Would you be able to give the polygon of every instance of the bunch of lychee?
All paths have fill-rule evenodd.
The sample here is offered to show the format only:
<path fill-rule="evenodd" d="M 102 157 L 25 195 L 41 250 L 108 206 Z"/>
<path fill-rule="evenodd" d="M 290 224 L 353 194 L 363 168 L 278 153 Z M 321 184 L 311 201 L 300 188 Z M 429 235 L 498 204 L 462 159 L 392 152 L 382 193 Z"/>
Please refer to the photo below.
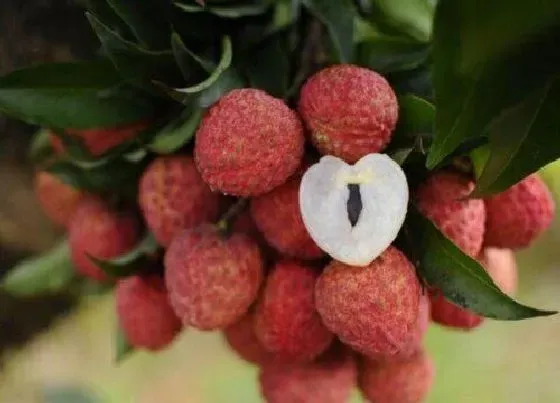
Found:
<path fill-rule="evenodd" d="M 390 142 L 398 117 L 398 101 L 387 81 L 375 72 L 352 65 L 337 65 L 315 73 L 302 87 L 297 113 L 281 101 L 257 89 L 231 90 L 207 111 L 196 133 L 193 153 L 156 157 L 140 177 L 137 201 L 140 214 L 116 208 L 98 197 L 78 192 L 43 171 L 37 175 L 37 193 L 44 210 L 55 222 L 68 228 L 73 262 L 79 272 L 101 282 L 111 280 L 90 258 L 107 259 L 127 253 L 141 240 L 142 221 L 165 251 L 160 262 L 156 257 L 146 271 L 117 281 L 116 294 L 118 319 L 128 342 L 138 349 L 159 350 L 169 345 L 181 330 L 223 331 L 226 342 L 241 358 L 260 367 L 260 383 L 264 400 L 273 403 L 345 403 L 356 385 L 370 402 L 420 403 L 429 393 L 434 373 L 433 365 L 422 344 L 430 320 L 454 328 L 470 329 L 480 324 L 483 318 L 446 300 L 437 290 L 423 288 L 411 260 L 392 244 L 403 222 L 409 198 L 405 175 L 388 157 L 379 155 Z M 516 291 L 516 266 L 512 250 L 527 246 L 552 222 L 554 204 L 545 184 L 534 174 L 503 193 L 485 200 L 467 198 L 475 186 L 472 177 L 450 169 L 434 173 L 417 189 L 413 189 L 414 203 L 465 253 L 480 260 L 506 294 Z M 83 137 L 94 155 L 116 145 L 118 136 L 103 136 L 108 130 Z M 128 140 L 131 130 L 125 130 L 120 141 Z M 317 163 L 316 153 L 329 156 Z M 307 136 L 314 148 L 305 145 Z"/>

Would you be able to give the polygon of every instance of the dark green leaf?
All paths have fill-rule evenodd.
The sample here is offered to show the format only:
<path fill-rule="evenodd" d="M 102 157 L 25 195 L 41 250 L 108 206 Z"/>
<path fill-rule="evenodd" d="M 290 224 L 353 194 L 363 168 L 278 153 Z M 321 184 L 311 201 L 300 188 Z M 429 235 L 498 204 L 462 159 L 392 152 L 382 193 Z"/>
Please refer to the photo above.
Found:
<path fill-rule="evenodd" d="M 363 42 L 358 45 L 358 59 L 360 64 L 378 72 L 383 73 L 413 69 L 419 66 L 426 61 L 429 51 L 428 45 L 420 43 L 412 42 L 409 40 L 399 38 L 383 37 L 378 37 L 373 39 Z"/>
<path fill-rule="evenodd" d="M 107 2 L 107 0 L 84 0 L 87 10 L 98 17 L 99 19 L 103 21 L 114 31 L 119 33 L 119 35 L 126 39 L 132 39 L 133 35 L 130 31 L 129 26 L 119 17 L 115 11 Z"/>
<path fill-rule="evenodd" d="M 430 220 L 424 217 L 415 209 L 410 210 L 405 227 L 405 236 L 409 237 L 411 247 L 409 251 L 413 258 L 419 265 L 420 274 L 430 285 L 439 289 L 446 298 L 458 305 L 467 308 L 480 315 L 500 320 L 519 320 L 533 317 L 553 315 L 557 312 L 540 310 L 519 304 L 501 291 L 493 282 L 491 278 L 480 264 L 466 255 L 437 229 Z"/>
<path fill-rule="evenodd" d="M 208 5 L 204 7 L 190 3 L 185 4 L 179 1 L 173 3 L 184 12 L 193 13 L 209 12 L 221 18 L 234 19 L 252 16 L 257 16 L 263 14 L 271 7 L 271 3 L 267 1 L 243 2 L 239 4 L 234 4 L 222 6 L 220 5 Z"/>
<path fill-rule="evenodd" d="M 213 104 L 228 92 L 232 90 L 246 87 L 246 83 L 241 78 L 234 68 L 230 67 L 222 73 L 218 79 L 208 88 L 199 94 L 198 93 L 197 102 L 200 108 L 207 108 Z"/>
<path fill-rule="evenodd" d="M 161 154 L 165 154 L 174 153 L 186 144 L 193 138 L 202 116 L 202 111 L 199 109 L 195 109 L 194 111 L 188 110 L 181 116 L 177 120 L 170 123 L 157 134 L 156 134 L 148 148 L 152 151 Z"/>
<path fill-rule="evenodd" d="M 409 37 L 421 42 L 428 42 L 431 36 L 434 10 L 434 6 L 432 1 L 428 0 L 374 0 L 374 9 L 371 13 L 373 21 L 382 28 L 390 28 L 389 33 L 398 33 Z"/>
<path fill-rule="evenodd" d="M 433 46 L 434 68 L 434 82 L 438 112 L 436 119 L 436 138 L 427 160 L 428 167 L 433 168 L 468 138 L 482 136 L 489 123 L 507 109 L 519 103 L 547 83 L 549 79 L 560 71 L 560 55 L 557 51 L 557 45 L 560 39 L 560 27 L 550 28 L 560 20 L 560 1 L 547 0 L 536 3 L 516 2 L 501 0 L 490 2 L 482 0 L 443 0 L 438 3 L 434 25 Z"/>
<path fill-rule="evenodd" d="M 537 170 L 560 157 L 560 120 L 558 116 L 560 108 L 560 78 L 557 78 L 543 88 L 537 91 L 523 102 L 502 114 L 491 126 L 489 130 L 489 154 L 483 168 L 479 166 L 475 169 L 482 172 L 477 182 L 476 195 L 485 195 L 505 190 Z"/>
<path fill-rule="evenodd" d="M 70 259 L 70 252 L 68 243 L 65 239 L 52 249 L 39 256 L 34 257 L 23 261 L 9 271 L 2 281 L 2 289 L 7 292 L 14 295 L 23 297 L 46 294 L 52 294 L 57 293 L 65 289 L 75 279 L 75 272 Z"/>
<path fill-rule="evenodd" d="M 49 127 L 58 127 L 78 129 L 107 126 L 113 126 L 146 118 L 154 113 L 154 106 L 150 99 L 136 92 L 124 91 L 123 82 L 110 63 L 104 61 L 51 64 L 34 66 L 8 74 L 0 79 L 0 111 L 29 123 Z"/>
<path fill-rule="evenodd" d="M 173 33 L 171 37 L 171 43 L 173 54 L 186 82 L 190 83 L 197 80 L 206 72 L 212 71 L 215 67 L 213 63 L 206 61 L 195 54 L 186 47 L 179 34 Z"/>
<path fill-rule="evenodd" d="M 327 30 L 336 54 L 337 61 L 341 63 L 347 63 L 353 60 L 354 19 L 357 14 L 352 0 L 302 0 L 302 2 L 325 26 Z"/>
<path fill-rule="evenodd" d="M 41 403 L 100 403 L 99 399 L 90 391 L 76 386 L 50 386 L 41 391 Z"/>
<path fill-rule="evenodd" d="M 134 348 L 128 341 L 121 327 L 119 325 L 116 330 L 115 337 L 115 352 L 114 361 L 118 364 L 124 360 L 134 352 Z"/>
<path fill-rule="evenodd" d="M 52 156 L 53 154 L 50 137 L 50 130 L 46 129 L 41 129 L 35 133 L 30 144 L 28 155 L 32 162 L 38 163 Z"/>

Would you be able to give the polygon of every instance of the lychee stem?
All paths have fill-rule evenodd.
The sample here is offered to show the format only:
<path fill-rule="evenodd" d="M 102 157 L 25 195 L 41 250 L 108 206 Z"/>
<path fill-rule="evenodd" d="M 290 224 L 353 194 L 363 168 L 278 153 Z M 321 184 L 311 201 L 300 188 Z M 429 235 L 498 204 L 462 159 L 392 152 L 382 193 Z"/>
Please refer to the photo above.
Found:
<path fill-rule="evenodd" d="M 227 233 L 230 224 L 232 220 L 238 216 L 239 214 L 245 210 L 248 204 L 249 198 L 239 198 L 228 210 L 220 219 L 217 224 L 218 229 L 223 233 Z"/>

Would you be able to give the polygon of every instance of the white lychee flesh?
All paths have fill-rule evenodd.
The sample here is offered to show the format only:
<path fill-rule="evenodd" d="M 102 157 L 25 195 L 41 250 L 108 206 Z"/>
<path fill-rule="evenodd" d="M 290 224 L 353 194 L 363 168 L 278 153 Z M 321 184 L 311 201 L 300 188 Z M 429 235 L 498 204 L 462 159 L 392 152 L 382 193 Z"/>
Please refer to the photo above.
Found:
<path fill-rule="evenodd" d="M 318 164 L 313 165 L 305 172 L 300 185 L 299 200 L 303 221 L 308 232 L 317 245 L 333 258 L 349 265 L 358 266 L 366 266 L 383 252 L 396 238 L 406 216 L 409 195 L 406 177 L 400 166 L 385 154 L 370 154 L 363 157 L 354 165 L 349 165 L 341 159 L 331 156 L 323 156 Z M 353 227 L 348 216 L 347 204 L 350 194 L 349 185 L 359 185 L 362 207 L 358 220 Z"/>

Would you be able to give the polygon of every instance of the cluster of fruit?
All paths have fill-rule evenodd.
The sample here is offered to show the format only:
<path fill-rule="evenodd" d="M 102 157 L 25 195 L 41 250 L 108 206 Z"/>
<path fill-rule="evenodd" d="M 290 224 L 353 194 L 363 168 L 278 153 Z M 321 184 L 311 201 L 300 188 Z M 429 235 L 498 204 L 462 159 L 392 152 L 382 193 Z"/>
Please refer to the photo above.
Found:
<path fill-rule="evenodd" d="M 103 199 L 74 190 L 46 172 L 37 173 L 36 184 L 38 199 L 52 220 L 68 228 L 73 263 L 80 273 L 98 281 L 110 280 L 91 258 L 107 259 L 123 255 L 138 243 L 144 225 L 165 251 L 162 259 L 156 256 L 147 272 L 117 280 L 116 293 L 118 319 L 130 345 L 154 351 L 167 347 L 183 329 L 220 330 L 236 354 L 261 368 L 260 379 L 263 397 L 270 403 L 301 402 L 339 403 L 346 401 L 356 384 L 370 402 L 421 402 L 428 393 L 433 379 L 433 366 L 422 345 L 430 320 L 454 328 L 471 329 L 481 324 L 483 318 L 446 300 L 438 291 L 423 287 L 410 260 L 393 245 L 358 267 L 330 257 L 314 240 L 325 226 L 332 246 L 340 227 L 357 228 L 390 199 L 364 191 L 354 216 L 346 209 L 350 191 L 337 193 L 336 200 L 327 200 L 331 193 L 313 195 L 319 212 L 323 201 L 338 206 L 319 221 L 319 230 L 302 217 L 300 187 L 305 172 L 316 163 L 316 150 L 352 165 L 367 155 L 381 152 L 389 143 L 398 119 L 397 98 L 385 79 L 373 71 L 349 65 L 336 65 L 320 71 L 303 84 L 297 114 L 282 101 L 256 89 L 231 90 L 207 111 L 196 133 L 193 156 L 185 154 L 156 157 L 141 176 L 137 200 L 142 219 L 133 211 L 117 210 Z M 463 172 L 448 169 L 435 172 L 413 192 L 413 204 L 465 253 L 481 261 L 504 293 L 513 293 L 516 287 L 516 266 L 512 250 L 528 246 L 551 223 L 554 205 L 547 188 L 535 174 L 504 192 L 486 200 L 467 198 L 474 187 L 473 179 Z M 129 127 L 68 133 L 79 137 L 95 156 L 136 134 L 144 124 Z M 355 232 L 356 239 L 375 236 L 378 227 Z M 344 248 L 352 248 L 352 240 L 344 239 Z M 306 132 L 314 148 L 305 145 Z M 60 153 L 65 148 L 55 142 Z"/>

